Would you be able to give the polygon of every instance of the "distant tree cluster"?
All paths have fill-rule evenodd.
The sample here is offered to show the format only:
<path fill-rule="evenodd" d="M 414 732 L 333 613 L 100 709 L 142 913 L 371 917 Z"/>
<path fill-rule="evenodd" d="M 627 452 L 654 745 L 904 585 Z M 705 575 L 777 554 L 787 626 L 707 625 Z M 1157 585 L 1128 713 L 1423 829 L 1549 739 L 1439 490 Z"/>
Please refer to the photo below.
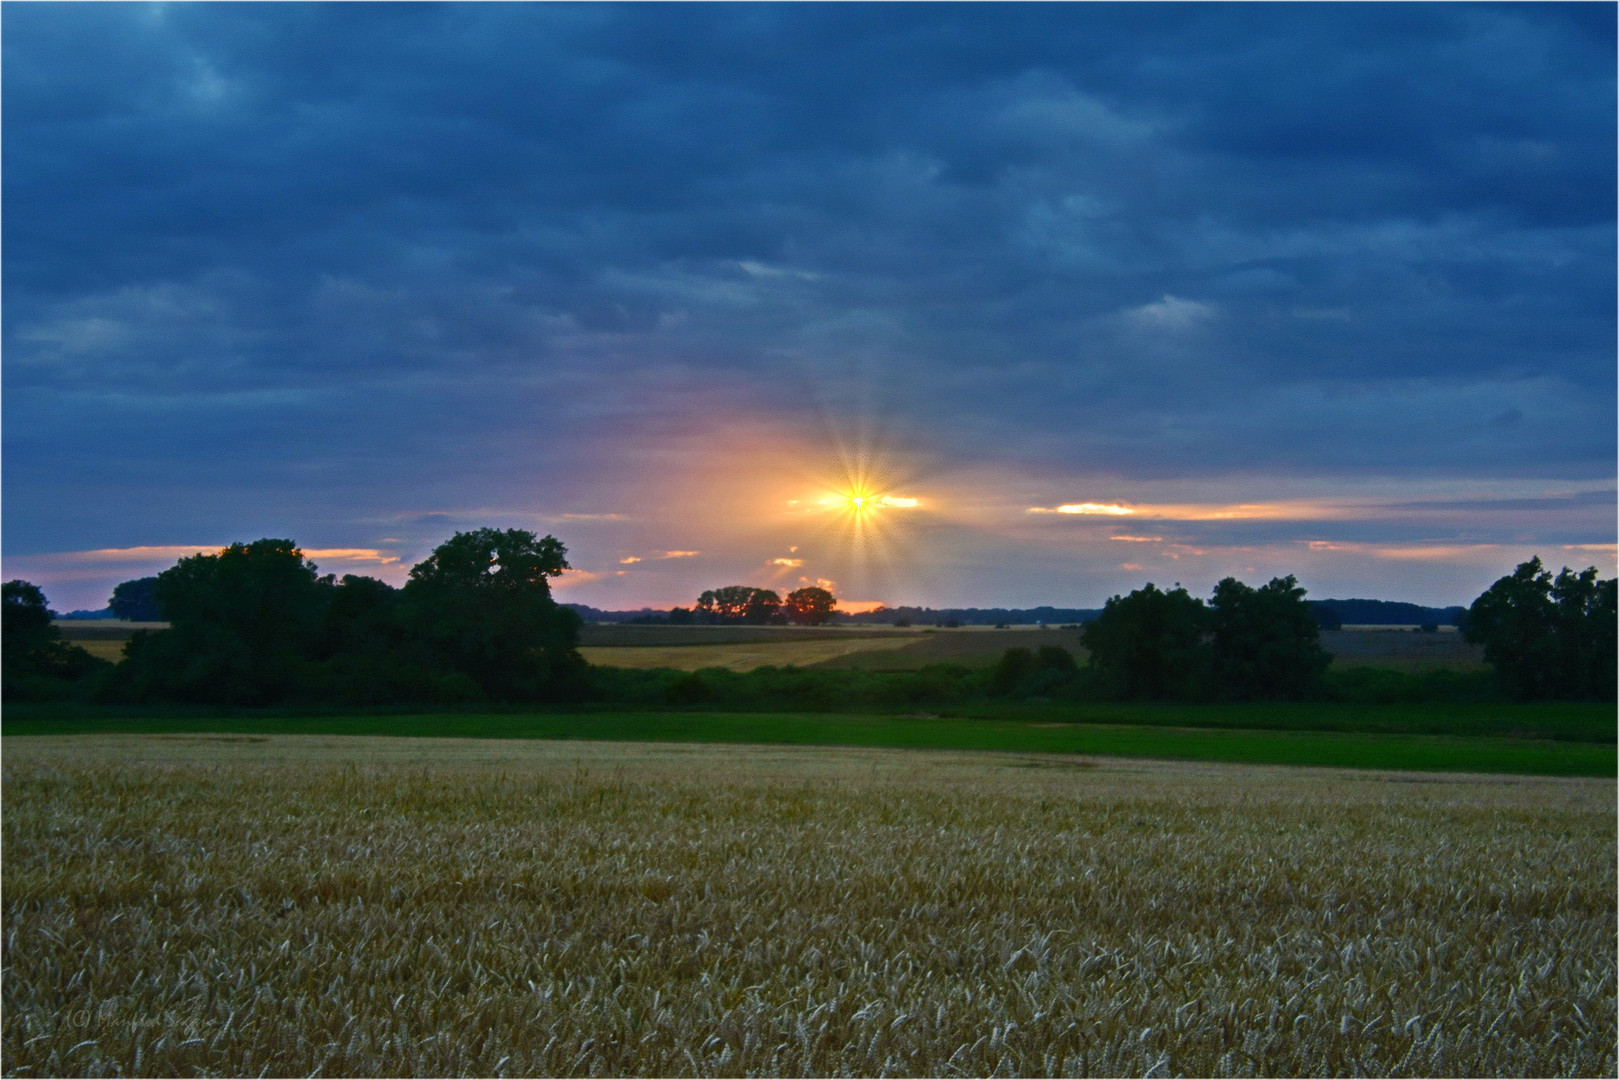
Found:
<path fill-rule="evenodd" d="M 1110 598 L 1101 615 L 1086 626 L 1083 639 L 1095 666 L 1118 696 L 1128 699 L 1155 700 L 1211 698 L 1233 700 L 1300 700 L 1317 696 L 1330 658 L 1319 644 L 1319 624 L 1295 578 L 1289 574 L 1256 589 L 1230 577 L 1218 583 L 1208 604 L 1179 588 L 1164 593 L 1151 583 L 1127 596 Z"/>
<path fill-rule="evenodd" d="M 1337 629 L 1346 624 L 1373 625 L 1446 625 L 1459 626 L 1465 616 L 1467 608 L 1458 606 L 1440 608 L 1428 607 L 1407 602 L 1363 599 L 1326 599 L 1309 603 L 1323 629 Z"/>
<path fill-rule="evenodd" d="M 579 617 L 553 601 L 548 580 L 568 568 L 562 543 L 521 530 L 481 529 L 453 536 L 413 569 L 403 589 L 370 577 L 321 575 L 291 539 L 263 539 L 184 559 L 152 580 L 149 600 L 170 624 L 168 630 L 136 633 L 103 691 L 111 700 L 188 702 L 250 706 L 322 702 L 356 704 L 558 700 L 577 694 L 587 669 L 576 650 Z M 139 594 L 122 588 L 115 602 Z"/>
<path fill-rule="evenodd" d="M 789 623 L 806 626 L 821 626 L 832 617 L 837 601 L 831 592 L 818 586 L 808 586 L 789 593 L 785 599 L 772 590 L 742 585 L 735 585 L 702 592 L 693 609 L 694 621 L 763 625 L 770 624 L 783 625 Z M 675 619 L 672 611 L 669 622 L 684 621 Z"/>

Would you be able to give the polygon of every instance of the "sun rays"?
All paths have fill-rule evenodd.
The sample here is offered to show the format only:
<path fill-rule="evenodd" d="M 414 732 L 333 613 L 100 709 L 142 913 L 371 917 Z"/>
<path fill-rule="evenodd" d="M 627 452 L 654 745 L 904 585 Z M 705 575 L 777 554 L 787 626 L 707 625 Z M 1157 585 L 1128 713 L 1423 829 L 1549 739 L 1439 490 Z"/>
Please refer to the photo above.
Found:
<path fill-rule="evenodd" d="M 857 437 L 841 438 L 835 430 L 829 432 L 832 445 L 821 466 L 806 470 L 801 497 L 788 501 L 803 528 L 803 544 L 815 566 L 858 592 L 891 588 L 897 574 L 911 562 L 908 556 L 916 514 L 932 509 L 933 500 L 914 490 L 918 472 L 897 448 L 885 445 L 867 423 Z"/>

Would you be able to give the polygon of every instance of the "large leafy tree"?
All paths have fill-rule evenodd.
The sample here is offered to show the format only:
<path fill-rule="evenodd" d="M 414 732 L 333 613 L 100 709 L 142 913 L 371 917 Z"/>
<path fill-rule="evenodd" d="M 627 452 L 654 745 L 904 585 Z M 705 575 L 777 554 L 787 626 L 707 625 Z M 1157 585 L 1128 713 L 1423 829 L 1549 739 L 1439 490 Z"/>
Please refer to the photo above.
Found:
<path fill-rule="evenodd" d="M 54 625 L 44 594 L 37 586 L 23 580 L 11 580 L 0 586 L 0 593 L 3 597 L 3 622 L 0 626 L 0 648 L 3 652 L 4 664 L 9 668 L 31 654 L 36 653 L 58 640 L 60 636 Z"/>
<path fill-rule="evenodd" d="M 1500 579 L 1474 601 L 1465 620 L 1464 633 L 1468 640 L 1483 645 L 1486 659 L 1495 669 L 1505 692 L 1519 700 L 1550 699 L 1612 698 L 1615 693 L 1616 610 L 1615 579 L 1600 580 L 1595 567 L 1576 573 L 1565 567 L 1555 578 L 1536 556 Z"/>
<path fill-rule="evenodd" d="M 0 623 L 0 669 L 3 673 L 5 696 L 9 699 L 64 696 L 66 685 L 108 665 L 80 648 L 61 640 L 42 590 L 27 581 L 13 580 L 1 585 L 3 619 Z"/>
<path fill-rule="evenodd" d="M 1257 589 L 1229 577 L 1217 583 L 1210 606 L 1211 656 L 1213 685 L 1220 696 L 1237 699 L 1301 699 L 1316 695 L 1331 658 L 1319 644 L 1319 625 L 1304 597 L 1306 592 L 1292 575 L 1273 579 Z"/>
<path fill-rule="evenodd" d="M 1115 596 L 1106 601 L 1102 614 L 1087 624 L 1081 640 L 1091 655 L 1091 663 L 1112 686 L 1113 692 L 1125 698 L 1155 700 L 1192 697 L 1197 695 L 1205 660 L 1202 643 L 1210 615 L 1202 601 L 1189 595 L 1183 587 L 1165 593 L 1151 583 L 1125 597 Z"/>
<path fill-rule="evenodd" d="M 412 570 L 399 602 L 406 632 L 421 663 L 446 667 L 471 679 L 485 695 L 498 700 L 532 700 L 568 694 L 583 675 L 585 665 L 576 650 L 580 621 L 576 613 L 555 603 L 548 582 L 568 568 L 564 544 L 550 536 L 539 538 L 526 530 L 485 528 L 454 535 Z"/>
<path fill-rule="evenodd" d="M 172 625 L 158 634 L 137 634 L 128 647 L 121 681 L 136 696 L 250 705 L 268 704 L 306 694 L 313 681 L 310 663 L 323 629 L 333 588 L 330 576 L 323 577 L 292 540 L 269 538 L 233 544 L 217 552 L 186 557 L 156 577 L 151 597 Z"/>
<path fill-rule="evenodd" d="M 788 618 L 797 625 L 820 626 L 829 620 L 838 601 L 830 591 L 818 586 L 807 586 L 788 593 L 783 604 L 783 609 Z"/>

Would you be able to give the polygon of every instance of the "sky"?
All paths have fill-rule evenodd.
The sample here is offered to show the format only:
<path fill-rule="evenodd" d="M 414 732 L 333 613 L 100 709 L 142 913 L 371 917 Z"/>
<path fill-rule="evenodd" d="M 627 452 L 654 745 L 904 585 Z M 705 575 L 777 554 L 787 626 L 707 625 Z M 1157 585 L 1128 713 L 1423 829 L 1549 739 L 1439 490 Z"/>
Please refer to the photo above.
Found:
<path fill-rule="evenodd" d="M 8 4 L 0 8 L 3 94 L 0 555 L 6 576 L 39 583 L 56 610 L 102 607 L 116 582 L 162 571 L 182 555 L 267 536 L 295 539 L 323 571 L 394 581 L 457 530 L 517 527 L 563 540 L 573 569 L 556 583 L 559 599 L 611 609 L 688 605 L 709 587 L 822 585 L 857 605 L 1092 607 L 1150 581 L 1207 595 L 1217 579 L 1296 575 L 1312 596 L 1465 604 L 1524 558 L 1615 573 L 1615 6 L 1611 4 Z"/>

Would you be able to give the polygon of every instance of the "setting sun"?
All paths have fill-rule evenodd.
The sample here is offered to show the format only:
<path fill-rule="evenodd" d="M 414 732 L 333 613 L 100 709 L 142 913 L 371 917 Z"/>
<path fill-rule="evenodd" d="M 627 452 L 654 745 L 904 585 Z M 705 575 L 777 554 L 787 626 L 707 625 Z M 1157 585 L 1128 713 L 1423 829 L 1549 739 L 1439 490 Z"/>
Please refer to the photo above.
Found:
<path fill-rule="evenodd" d="M 913 497 L 879 494 L 863 489 L 856 488 L 825 497 L 817 501 L 819 505 L 845 509 L 854 513 L 863 513 L 881 509 L 907 509 L 920 507 L 920 500 Z"/>

